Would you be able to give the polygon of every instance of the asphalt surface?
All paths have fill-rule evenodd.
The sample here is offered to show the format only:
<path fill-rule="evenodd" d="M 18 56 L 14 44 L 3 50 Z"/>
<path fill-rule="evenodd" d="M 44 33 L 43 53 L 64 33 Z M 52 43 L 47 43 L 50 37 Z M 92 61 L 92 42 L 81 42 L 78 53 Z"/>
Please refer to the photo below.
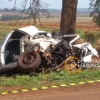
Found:
<path fill-rule="evenodd" d="M 70 87 L 66 87 L 54 89 L 44 90 L 32 91 L 24 93 L 20 92 L 21 93 L 14 94 L 0 95 L 0 100 L 100 100 L 100 83 L 97 83 L 93 84 L 87 84 L 78 86 Z"/>

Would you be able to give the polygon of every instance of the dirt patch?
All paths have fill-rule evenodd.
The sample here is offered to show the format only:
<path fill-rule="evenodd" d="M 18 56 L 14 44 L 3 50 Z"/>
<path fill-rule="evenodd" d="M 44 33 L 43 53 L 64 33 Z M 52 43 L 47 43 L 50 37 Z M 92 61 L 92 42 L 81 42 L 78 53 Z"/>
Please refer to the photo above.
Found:
<path fill-rule="evenodd" d="M 85 32 L 98 31 L 99 32 L 100 31 L 100 27 L 99 26 L 91 25 L 93 23 L 81 23 L 77 24 L 76 22 L 76 29 L 79 29 L 87 31 Z M 47 28 L 58 29 L 60 28 L 60 23 L 58 22 L 43 22 L 40 24 L 39 23 L 37 24 L 41 27 Z M 11 24 L 8 20 L 8 22 L 3 22 L 3 24 L 13 26 L 17 27 L 15 26 L 20 27 L 22 27 L 30 25 L 33 25 L 33 23 L 28 24 L 30 23 L 27 22 L 19 23 L 16 25 L 13 21 Z"/>
<path fill-rule="evenodd" d="M 52 100 L 56 100 L 54 99 L 61 100 L 67 100 L 65 99 L 71 100 L 99 100 L 100 98 L 100 94 L 99 96 L 100 90 L 100 83 L 95 83 L 93 84 L 87 84 L 78 86 L 68 87 L 53 89 L 43 90 L 33 91 L 25 92 L 27 93 L 20 92 L 16 94 L 1 95 L 0 98 L 0 100 L 51 100 L 52 97 Z M 79 99 L 74 99 L 77 98 Z M 96 96 L 96 99 L 95 98 Z"/>
<path fill-rule="evenodd" d="M 59 87 L 52 89 L 53 88 L 49 88 L 45 90 L 38 89 L 40 90 L 33 92 L 36 93 L 40 93 L 42 91 L 44 93 L 49 93 L 51 91 L 55 91 L 53 92 L 60 91 L 66 92 L 70 93 L 78 91 L 87 91 L 91 89 L 92 90 L 93 89 L 95 89 L 100 90 L 100 84 L 98 81 L 97 83 L 91 84 L 87 83 L 83 85 L 69 86 L 63 87 Z M 1 89 L 5 89 L 5 92 L 8 92 L 16 90 L 17 91 L 21 91 L 22 90 L 26 88 L 23 88 L 14 86 L 10 87 L 4 87 Z M 28 91 L 31 92 L 31 90 Z M 0 88 L 1 88 L 1 87 L 0 86 Z M 92 87 L 93 88 L 91 88 L 91 87 Z M 21 93 L 22 92 L 20 92 L 20 93 Z M 11 94 L 11 93 L 10 92 L 10 94 Z"/>

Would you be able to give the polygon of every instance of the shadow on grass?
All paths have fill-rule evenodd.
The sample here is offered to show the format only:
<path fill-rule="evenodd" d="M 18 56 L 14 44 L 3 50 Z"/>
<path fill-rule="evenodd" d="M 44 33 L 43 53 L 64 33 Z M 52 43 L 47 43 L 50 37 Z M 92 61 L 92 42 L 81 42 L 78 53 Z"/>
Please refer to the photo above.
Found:
<path fill-rule="evenodd" d="M 13 77 L 13 78 L 17 76 L 15 75 L 20 75 L 18 76 L 25 75 L 34 76 L 38 76 L 39 72 L 38 71 L 26 72 L 22 72 L 19 68 L 15 68 L 15 69 L 2 72 L 0 72 L 0 76 Z"/>

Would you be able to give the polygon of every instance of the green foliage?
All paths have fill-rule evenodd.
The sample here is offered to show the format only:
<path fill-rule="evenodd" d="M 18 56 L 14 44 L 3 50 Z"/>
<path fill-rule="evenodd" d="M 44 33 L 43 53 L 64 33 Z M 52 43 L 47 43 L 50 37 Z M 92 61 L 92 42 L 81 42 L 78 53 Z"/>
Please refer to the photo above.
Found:
<path fill-rule="evenodd" d="M 100 26 L 100 14 L 96 15 L 98 16 L 94 16 L 93 21 L 96 22 L 97 26 Z"/>
<path fill-rule="evenodd" d="M 76 30 L 76 34 L 77 32 L 79 34 L 81 38 L 85 38 L 85 36 L 84 32 L 85 34 L 84 30 Z"/>
<path fill-rule="evenodd" d="M 100 0 L 90 0 L 90 8 L 92 8 L 92 11 L 90 15 L 95 17 L 93 19 L 93 20 L 99 27 L 100 25 Z"/>
<path fill-rule="evenodd" d="M 77 32 L 83 40 L 84 38 L 84 41 L 90 42 L 92 44 L 96 44 L 96 43 L 100 44 L 99 39 L 100 41 L 100 32 L 94 31 L 86 32 L 88 31 L 80 30 L 76 30 L 76 34 Z"/>
<path fill-rule="evenodd" d="M 90 34 L 85 34 L 86 39 L 85 37 L 86 41 L 88 41 L 93 44 L 94 43 L 98 40 L 100 39 L 100 33 L 88 33 Z"/>
<path fill-rule="evenodd" d="M 100 78 L 100 70 L 93 70 L 87 69 L 89 70 L 84 70 L 80 73 L 77 73 L 73 74 L 69 73 L 65 70 L 62 70 L 62 71 L 58 73 L 59 72 L 52 72 L 48 74 L 41 74 L 41 72 L 38 76 L 38 77 L 27 75 L 15 75 L 15 77 L 11 76 L 9 77 L 4 75 L 0 77 L 0 86 L 3 87 L 9 87 L 16 86 L 22 88 L 30 88 L 28 89 L 36 87 L 38 88 L 42 86 L 46 86 L 57 85 L 65 84 L 69 85 L 69 83 L 75 83 L 82 82 L 80 81 L 86 82 L 90 80 L 99 80 Z"/>
<path fill-rule="evenodd" d="M 14 26 L 11 26 L 6 24 L 0 23 L 0 42 L 4 37 L 6 35 L 11 31 L 16 28 L 18 27 Z"/>

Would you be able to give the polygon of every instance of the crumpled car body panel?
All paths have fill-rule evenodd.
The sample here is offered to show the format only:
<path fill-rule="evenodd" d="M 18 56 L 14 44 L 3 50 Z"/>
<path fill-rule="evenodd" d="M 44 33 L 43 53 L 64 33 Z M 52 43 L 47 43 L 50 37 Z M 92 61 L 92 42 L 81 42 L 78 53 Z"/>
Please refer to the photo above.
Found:
<path fill-rule="evenodd" d="M 33 36 L 37 34 L 38 33 L 42 33 L 46 31 L 42 31 L 38 30 L 35 26 L 29 26 L 27 27 L 20 28 L 17 30 L 20 30 L 26 33 L 31 36 Z"/>
<path fill-rule="evenodd" d="M 93 55 L 97 57 L 99 57 L 98 53 L 95 48 L 94 49 L 90 43 L 83 43 L 81 44 L 74 45 L 72 46 L 77 47 L 84 50 L 85 52 L 85 54 L 82 60 L 84 61 L 82 62 L 88 62 L 92 61 L 92 57 Z M 89 52 L 88 53 L 88 51 L 89 51 Z"/>

